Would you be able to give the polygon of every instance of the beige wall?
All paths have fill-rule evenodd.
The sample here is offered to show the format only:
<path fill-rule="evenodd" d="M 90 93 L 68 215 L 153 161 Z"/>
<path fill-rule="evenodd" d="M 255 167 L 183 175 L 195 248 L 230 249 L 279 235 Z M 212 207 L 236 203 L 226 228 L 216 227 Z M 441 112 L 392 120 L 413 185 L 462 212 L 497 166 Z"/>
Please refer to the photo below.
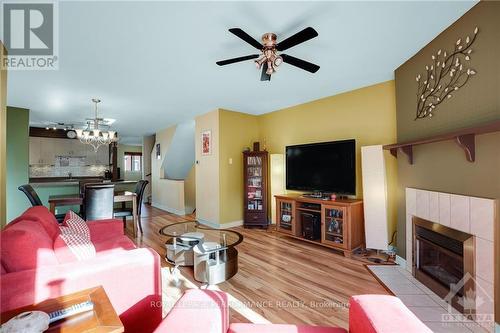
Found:
<path fill-rule="evenodd" d="M 7 120 L 6 115 L 7 83 L 7 70 L 0 70 L 0 227 L 3 227 L 6 223 L 6 151 L 6 124 Z M 6 51 L 3 44 L 0 41 L 0 63 L 3 63 L 4 59 L 6 55 Z"/>
<path fill-rule="evenodd" d="M 183 187 L 181 182 L 164 179 L 164 174 L 162 166 L 173 136 L 175 132 L 175 126 L 157 132 L 155 136 L 156 140 L 150 155 L 151 161 L 151 176 L 152 202 L 152 206 L 179 214 L 183 214 L 184 206 L 184 202 L 180 199 L 183 191 Z M 160 160 L 156 156 L 156 145 L 160 143 Z"/>
<path fill-rule="evenodd" d="M 155 140 L 156 142 L 155 135 L 148 136 L 143 136 L 143 160 L 142 177 L 149 182 L 148 186 L 145 189 L 144 197 L 144 201 L 148 201 L 151 195 L 151 185 L 152 181 L 151 174 L 151 154 L 154 148 Z"/>
<path fill-rule="evenodd" d="M 321 99 L 259 116 L 260 142 L 265 144 L 270 153 L 283 153 L 287 145 L 349 139 L 356 138 L 356 187 L 357 197 L 362 198 L 361 165 L 361 146 L 394 143 L 396 139 L 396 112 L 394 80 L 378 84 L 341 94 Z M 396 228 L 396 211 L 397 161 L 386 152 L 386 161 L 388 189 L 389 240 Z"/>
<path fill-rule="evenodd" d="M 258 117 L 253 115 L 230 111 L 221 109 L 219 114 L 220 132 L 220 141 L 219 145 L 220 151 L 219 159 L 220 195 L 220 223 L 234 223 L 243 222 L 244 205 L 243 162 L 242 153 L 245 147 L 252 147 L 252 143 L 259 140 Z"/>
<path fill-rule="evenodd" d="M 242 222 L 244 213 L 243 204 L 243 170 L 242 151 L 247 147 L 251 147 L 253 142 L 260 141 L 262 149 L 266 149 L 272 154 L 283 154 L 286 145 L 355 138 L 357 142 L 357 197 L 362 197 L 360 147 L 364 145 L 387 144 L 396 142 L 396 118 L 394 81 L 388 81 L 383 83 L 266 114 L 258 116 L 220 109 L 208 113 L 196 118 L 196 159 L 198 163 L 196 167 L 196 198 L 198 219 L 215 226 L 228 223 L 237 224 Z M 389 238 L 396 229 L 396 203 L 397 161 L 386 152 L 386 162 L 388 174 L 389 202 Z M 212 130 L 213 151 L 211 156 L 201 156 L 201 132 L 205 130 Z"/>
<path fill-rule="evenodd" d="M 189 214 L 193 212 L 196 207 L 196 200 L 193 198 L 195 190 L 194 182 L 195 174 L 193 169 L 185 180 L 174 180 L 165 178 L 165 173 L 163 167 L 167 153 L 170 147 L 176 130 L 176 125 L 160 131 L 155 134 L 155 141 L 150 155 L 151 167 L 151 182 L 152 206 L 180 215 Z M 156 156 L 156 144 L 160 143 L 160 160 Z"/>
<path fill-rule="evenodd" d="M 193 213 L 196 208 L 196 167 L 193 165 L 187 176 L 184 180 L 184 197 L 185 209 L 186 213 Z"/>
<path fill-rule="evenodd" d="M 219 110 L 215 110 L 195 118 L 195 144 L 196 166 L 196 215 L 198 220 L 213 225 L 218 225 L 220 222 L 220 214 L 219 159 L 220 154 L 219 147 Z M 211 155 L 201 155 L 201 133 L 207 130 L 211 130 L 212 147 L 212 151 Z"/>

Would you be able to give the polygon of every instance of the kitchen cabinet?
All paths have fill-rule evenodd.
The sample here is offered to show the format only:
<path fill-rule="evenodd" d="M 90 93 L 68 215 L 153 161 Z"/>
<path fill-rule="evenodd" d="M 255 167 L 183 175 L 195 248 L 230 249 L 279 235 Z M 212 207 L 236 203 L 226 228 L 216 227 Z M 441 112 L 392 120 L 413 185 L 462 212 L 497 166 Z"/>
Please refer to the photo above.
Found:
<path fill-rule="evenodd" d="M 40 158 L 41 164 L 50 165 L 54 165 L 55 161 L 56 149 L 56 145 L 54 141 L 54 139 L 48 138 L 40 138 Z"/>
<path fill-rule="evenodd" d="M 32 165 L 36 165 L 41 163 L 40 158 L 40 138 L 36 137 L 30 137 L 29 142 L 29 164 Z"/>
<path fill-rule="evenodd" d="M 64 139 L 37 137 L 29 137 L 29 165 L 54 165 L 56 156 L 86 156 L 85 165 L 108 165 L 108 156 L 109 146 L 100 146 L 96 154 L 92 146 L 82 143 L 78 140 L 74 139 Z"/>

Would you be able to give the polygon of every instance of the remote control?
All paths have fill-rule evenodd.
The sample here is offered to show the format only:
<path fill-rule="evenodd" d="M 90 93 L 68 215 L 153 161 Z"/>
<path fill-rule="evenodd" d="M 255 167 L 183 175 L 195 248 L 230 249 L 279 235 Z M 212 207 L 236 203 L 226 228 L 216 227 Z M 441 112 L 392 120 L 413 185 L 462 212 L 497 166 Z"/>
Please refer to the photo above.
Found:
<path fill-rule="evenodd" d="M 70 307 L 59 310 L 49 313 L 50 323 L 66 318 L 70 316 L 88 311 L 93 310 L 93 306 L 94 306 L 93 302 L 89 301 L 88 301 L 80 303 L 70 306 Z"/>

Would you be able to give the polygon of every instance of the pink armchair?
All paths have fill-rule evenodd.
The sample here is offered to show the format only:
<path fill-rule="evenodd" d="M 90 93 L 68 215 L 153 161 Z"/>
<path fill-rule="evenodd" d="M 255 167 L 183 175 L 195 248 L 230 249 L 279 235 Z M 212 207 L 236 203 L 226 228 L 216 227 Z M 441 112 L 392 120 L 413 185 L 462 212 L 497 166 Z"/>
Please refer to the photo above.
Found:
<path fill-rule="evenodd" d="M 88 260 L 78 261 L 67 247 L 60 237 L 59 227 L 54 217 L 45 207 L 37 206 L 29 209 L 22 215 L 7 225 L 1 232 L 1 263 L 2 273 L 0 277 L 1 295 L 1 310 L 6 311 L 88 288 L 102 285 L 125 327 L 126 332 L 152 332 L 161 321 L 162 310 L 161 301 L 161 292 L 160 257 L 155 251 L 145 248 L 137 248 L 131 240 L 124 235 L 122 221 L 118 220 L 88 222 L 92 242 L 96 249 L 96 257 Z"/>
<path fill-rule="evenodd" d="M 348 333 L 342 328 L 298 325 L 274 324 L 229 323 L 228 296 L 223 292 L 218 291 L 193 289 L 186 292 L 154 332 L 159 333 L 179 332 L 186 333 L 248 333 L 252 332 L 265 333 Z M 362 295 L 351 297 L 349 312 L 349 333 L 393 333 L 397 332 L 412 333 L 432 333 L 397 297 L 384 295 Z"/>

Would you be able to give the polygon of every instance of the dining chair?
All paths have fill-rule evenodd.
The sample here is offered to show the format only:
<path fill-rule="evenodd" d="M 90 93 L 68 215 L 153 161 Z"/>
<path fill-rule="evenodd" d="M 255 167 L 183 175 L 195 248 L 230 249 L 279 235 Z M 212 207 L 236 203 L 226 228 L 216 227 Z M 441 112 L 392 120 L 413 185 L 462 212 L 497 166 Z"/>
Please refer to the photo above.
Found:
<path fill-rule="evenodd" d="M 114 184 L 86 184 L 84 187 L 84 216 L 87 221 L 92 220 L 96 220 L 109 219 L 113 218 L 114 189 Z"/>
<path fill-rule="evenodd" d="M 41 200 L 36 192 L 31 185 L 27 184 L 18 187 L 18 189 L 24 193 L 26 195 L 32 206 L 43 206 L 43 204 Z"/>
<path fill-rule="evenodd" d="M 94 179 L 80 179 L 79 182 L 79 191 L 80 197 L 82 197 L 83 200 L 85 196 L 85 186 L 89 184 L 98 184 L 102 183 L 102 180 L 93 178 Z M 80 207 L 80 212 L 82 212 L 83 217 L 84 215 L 84 205 L 82 200 L 82 204 Z"/>
<path fill-rule="evenodd" d="M 141 220 L 141 213 L 143 197 L 146 187 L 149 182 L 146 180 L 139 180 L 136 185 L 135 191 L 136 195 L 137 217 L 141 234 L 143 233 L 142 225 Z M 114 210 L 114 217 L 119 217 L 123 218 L 124 228 L 126 223 L 126 218 L 129 216 L 133 216 L 133 212 L 132 208 L 121 207 Z"/>
<path fill-rule="evenodd" d="M 36 191 L 35 191 L 31 185 L 27 184 L 17 187 L 21 191 L 26 195 L 32 206 L 44 206 Z M 55 214 L 55 216 L 58 222 L 62 222 L 64 220 L 65 214 Z"/>

